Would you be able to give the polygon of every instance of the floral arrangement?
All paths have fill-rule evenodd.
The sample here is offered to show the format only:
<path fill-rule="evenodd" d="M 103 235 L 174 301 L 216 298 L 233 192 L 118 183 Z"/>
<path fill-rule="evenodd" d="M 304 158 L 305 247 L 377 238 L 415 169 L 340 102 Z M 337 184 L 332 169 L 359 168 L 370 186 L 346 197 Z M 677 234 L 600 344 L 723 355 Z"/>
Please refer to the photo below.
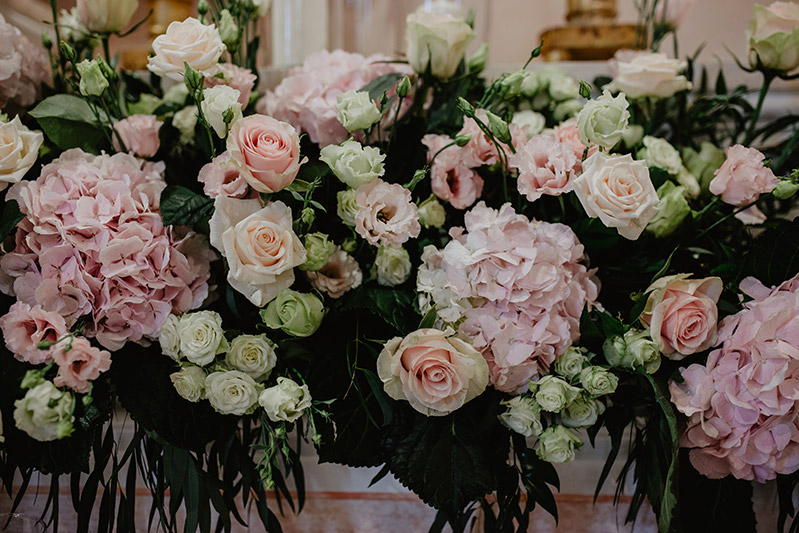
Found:
<path fill-rule="evenodd" d="M 134 491 L 141 482 L 153 493 L 151 516 L 164 531 L 228 530 L 251 509 L 268 531 L 281 529 L 270 499 L 301 509 L 304 498 L 300 446 L 313 444 L 321 461 L 382 468 L 376 478 L 391 474 L 440 513 L 431 530 L 468 531 L 479 512 L 487 531 L 524 531 L 537 505 L 556 517 L 557 464 L 569 461 L 603 429 L 612 449 L 597 485 L 598 494 L 627 438 L 616 498 L 630 476 L 635 483 L 627 522 L 649 501 L 662 532 L 754 527 L 751 484 L 778 480 L 781 525 L 795 514 L 791 499 L 799 479 L 799 366 L 799 220 L 797 216 L 799 119 L 792 115 L 765 122 L 760 113 L 774 79 L 792 80 L 799 65 L 799 5 L 786 1 L 756 7 L 747 33 L 749 70 L 764 78 L 755 106 L 719 72 L 714 89 L 694 56 L 684 61 L 660 52 L 692 2 L 642 2 L 638 50 L 617 53 L 608 79 L 576 80 L 553 68 L 536 68 L 539 46 L 521 70 L 485 80 L 486 46 L 465 57 L 475 35 L 467 15 L 446 2 L 408 16 L 406 56 L 399 58 L 324 51 L 312 54 L 270 91 L 258 87 L 255 23 L 269 9 L 268 1 L 200 1 L 199 17 L 174 22 L 153 41 L 147 76 L 119 69 L 107 43 L 129 32 L 136 1 L 79 0 L 76 9 L 54 14 L 54 32 L 39 50 L 0 17 L 0 179 L 4 192 L 0 268 L 2 359 L 0 472 L 17 506 L 35 472 L 52 474 L 45 516 L 57 529 L 59 481 L 68 475 L 80 530 L 85 531 L 99 491 L 100 530 L 137 531 Z M 135 423 L 133 439 L 121 446 L 111 423 L 115 404 Z"/>

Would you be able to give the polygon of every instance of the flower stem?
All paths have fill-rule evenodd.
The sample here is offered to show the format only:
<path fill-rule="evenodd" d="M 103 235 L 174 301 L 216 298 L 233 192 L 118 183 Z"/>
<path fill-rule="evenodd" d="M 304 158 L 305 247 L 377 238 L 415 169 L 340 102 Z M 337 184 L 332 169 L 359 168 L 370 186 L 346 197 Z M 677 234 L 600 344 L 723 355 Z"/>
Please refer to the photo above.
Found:
<path fill-rule="evenodd" d="M 768 72 L 763 72 L 764 80 L 761 88 L 755 110 L 752 116 L 750 124 L 743 142 L 743 145 L 747 146 L 754 140 L 756 127 L 762 110 L 762 107 L 770 86 L 775 77 L 774 73 Z"/>

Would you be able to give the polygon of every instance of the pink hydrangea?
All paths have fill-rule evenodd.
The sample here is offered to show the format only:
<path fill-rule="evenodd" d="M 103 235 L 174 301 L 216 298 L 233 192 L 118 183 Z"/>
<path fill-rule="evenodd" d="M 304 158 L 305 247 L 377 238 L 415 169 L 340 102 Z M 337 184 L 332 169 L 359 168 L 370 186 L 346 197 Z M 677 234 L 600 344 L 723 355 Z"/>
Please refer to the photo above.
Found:
<path fill-rule="evenodd" d="M 518 170 L 519 174 L 517 182 L 518 191 L 526 196 L 528 200 L 532 202 L 544 195 L 556 196 L 571 191 L 573 187 L 572 183 L 579 160 L 570 146 L 548 135 L 535 135 L 523 147 L 509 158 L 509 166 Z"/>
<path fill-rule="evenodd" d="M 728 148 L 726 152 L 727 158 L 720 168 L 715 172 L 715 176 L 710 183 L 709 189 L 712 194 L 719 195 L 725 203 L 737 206 L 743 206 L 755 202 L 761 194 L 768 193 L 772 191 L 779 181 L 772 171 L 764 165 L 764 154 L 753 148 L 736 145 Z"/>
<path fill-rule="evenodd" d="M 753 278 L 747 278 L 741 282 L 741 291 L 754 299 L 745 303 L 743 310 L 722 320 L 720 324 L 718 349 L 710 353 L 706 365 L 695 364 L 681 370 L 684 383 L 670 382 L 671 398 L 677 409 L 688 417 L 687 425 L 681 436 L 681 446 L 691 448 L 690 461 L 699 472 L 711 478 L 721 478 L 731 474 L 736 478 L 763 482 L 773 479 L 779 474 L 789 474 L 799 469 L 799 328 L 799 274 L 775 288 L 769 289 Z"/>
<path fill-rule="evenodd" d="M 51 357 L 51 348 L 39 349 L 39 344 L 46 341 L 55 342 L 67 333 L 67 328 L 63 317 L 57 313 L 44 311 L 40 305 L 31 306 L 23 302 L 17 302 L 10 307 L 8 313 L 0 318 L 0 326 L 6 346 L 18 360 L 36 365 L 48 362 Z"/>
<path fill-rule="evenodd" d="M 427 134 L 421 141 L 428 149 L 428 163 L 432 161 L 431 171 L 431 185 L 433 193 L 440 199 L 448 202 L 457 209 L 465 209 L 471 206 L 482 194 L 484 182 L 481 176 L 466 164 L 465 149 L 453 144 L 445 148 L 454 141 L 449 137 L 444 135 Z"/>
<path fill-rule="evenodd" d="M 33 104 L 39 97 L 41 84 L 46 82 L 50 76 L 50 69 L 49 62 L 43 48 L 33 44 L 20 31 L 17 27 L 5 21 L 4 17 L 0 13 L 0 109 L 5 108 L 13 103 L 20 107 L 27 107 Z"/>
<path fill-rule="evenodd" d="M 509 203 L 497 211 L 481 202 L 465 215 L 465 226 L 450 229 L 452 240 L 440 251 L 429 245 L 423 253 L 417 284 L 422 311 L 435 308 L 440 319 L 448 325 L 457 325 L 460 333 L 470 338 L 475 348 L 481 351 L 489 364 L 491 383 L 500 390 L 511 392 L 525 390 L 528 381 L 547 371 L 554 360 L 579 338 L 579 319 L 585 305 L 593 306 L 598 295 L 598 282 L 580 261 L 584 259 L 582 246 L 570 228 L 564 225 L 532 221 L 514 211 Z"/>
<path fill-rule="evenodd" d="M 61 157 L 44 167 L 38 180 L 18 183 L 9 190 L 8 197 L 17 201 L 25 217 L 18 226 L 14 249 L 0 259 L 0 290 L 27 304 L 61 315 L 70 328 L 81 316 L 89 319 L 85 333 L 110 350 L 117 350 L 128 341 L 140 342 L 157 335 L 163 322 L 170 313 L 180 314 L 198 306 L 207 295 L 211 253 L 204 238 L 194 234 L 180 235 L 170 227 L 164 227 L 159 210 L 160 194 L 166 185 L 162 176 L 164 164 L 146 162 L 125 153 L 94 156 L 75 149 L 64 152 Z"/>
<path fill-rule="evenodd" d="M 359 187 L 356 191 L 356 202 L 359 208 L 355 218 L 355 228 L 357 233 L 371 244 L 376 245 L 389 245 L 400 246 L 409 239 L 417 237 L 422 229 L 418 219 L 418 210 L 409 190 L 398 184 L 390 184 L 378 178 Z"/>
<path fill-rule="evenodd" d="M 292 125 L 298 132 L 307 133 L 311 141 L 320 145 L 337 144 L 351 136 L 337 119 L 335 107 L 338 95 L 351 89 L 359 90 L 381 75 L 396 72 L 409 75 L 414 72 L 405 64 L 388 62 L 388 57 L 377 55 L 366 57 L 359 54 L 337 50 L 332 52 L 322 51 L 310 54 L 302 65 L 291 70 L 279 85 L 258 102 L 257 111 Z M 388 111 L 381 123 L 385 132 L 392 123 L 396 111 Z M 405 98 L 401 114 L 411 105 L 411 98 Z M 389 98 L 394 94 L 393 89 L 388 94 Z"/>
<path fill-rule="evenodd" d="M 219 64 L 219 73 L 215 76 L 210 76 L 205 78 L 205 87 L 212 87 L 218 85 L 227 85 L 236 90 L 240 93 L 238 101 L 245 109 L 249 103 L 251 93 L 257 79 L 256 75 L 249 69 L 241 67 L 231 63 Z"/>

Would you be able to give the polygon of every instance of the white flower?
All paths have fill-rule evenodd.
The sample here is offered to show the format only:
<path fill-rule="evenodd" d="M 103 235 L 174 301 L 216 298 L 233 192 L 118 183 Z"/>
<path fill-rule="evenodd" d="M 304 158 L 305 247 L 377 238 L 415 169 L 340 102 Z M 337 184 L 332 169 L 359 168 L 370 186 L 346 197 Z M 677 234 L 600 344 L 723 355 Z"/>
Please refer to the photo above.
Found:
<path fill-rule="evenodd" d="M 788 73 L 799 66 L 799 5 L 793 2 L 777 1 L 768 6 L 754 5 L 754 17 L 750 22 L 746 32 L 749 43 L 749 60 L 752 67 L 757 68 L 759 63 L 764 67 Z"/>
<path fill-rule="evenodd" d="M 596 399 L 587 398 L 580 396 L 567 406 L 561 414 L 562 423 L 567 427 L 578 428 L 588 427 L 592 426 L 597 422 L 598 416 L 604 412 L 605 408 L 604 404 Z"/>
<path fill-rule="evenodd" d="M 701 192 L 701 187 L 697 178 L 684 166 L 681 167 L 676 177 L 678 184 L 685 188 L 685 193 L 687 198 L 697 198 Z"/>
<path fill-rule="evenodd" d="M 561 122 L 565 121 L 578 115 L 578 114 L 582 109 L 584 104 L 578 99 L 572 99 L 557 103 L 553 111 L 553 117 L 556 121 Z"/>
<path fill-rule="evenodd" d="M 583 173 L 573 181 L 575 193 L 589 217 L 599 217 L 603 224 L 608 227 L 616 228 L 621 236 L 631 240 L 636 240 L 657 212 L 658 196 L 649 176 L 648 168 L 645 162 L 633 160 L 631 155 L 609 156 L 598 151 L 583 163 Z"/>
<path fill-rule="evenodd" d="M 256 10 L 259 17 L 265 16 L 271 4 L 271 0 L 252 0 L 253 5 L 256 7 Z"/>
<path fill-rule="evenodd" d="M 589 364 L 589 359 L 586 354 L 588 353 L 587 349 L 573 346 L 570 346 L 565 352 L 558 356 L 554 363 L 553 368 L 555 372 L 569 380 L 579 376 L 585 366 Z"/>
<path fill-rule="evenodd" d="M 203 99 L 201 106 L 204 116 L 217 135 L 221 138 L 225 138 L 231 125 L 237 120 L 242 118 L 242 105 L 238 100 L 241 92 L 226 85 L 218 85 L 213 87 L 204 89 L 203 94 Z"/>
<path fill-rule="evenodd" d="M 161 327 L 158 338 L 162 353 L 177 361 L 181 358 L 180 349 L 180 338 L 178 330 L 179 322 L 179 318 L 173 314 L 169 314 Z"/>
<path fill-rule="evenodd" d="M 508 400 L 502 401 L 500 404 L 507 407 L 506 411 L 499 415 L 500 422 L 513 431 L 527 437 L 538 436 L 543 430 L 540 415 L 541 409 L 532 397 L 526 396 L 517 396 Z"/>
<path fill-rule="evenodd" d="M 13 415 L 16 426 L 36 440 L 45 442 L 55 440 L 69 435 L 72 431 L 74 404 L 74 398 L 72 394 L 57 389 L 52 382 L 45 381 L 28 390 L 22 399 L 16 400 L 14 404 L 15 408 Z"/>
<path fill-rule="evenodd" d="M 189 96 L 189 90 L 185 83 L 179 82 L 180 83 L 175 83 L 165 91 L 163 98 L 164 103 L 173 103 L 180 106 L 184 106 L 186 104 L 186 100 Z"/>
<path fill-rule="evenodd" d="M 626 148 L 631 149 L 638 145 L 644 136 L 644 128 L 642 125 L 634 124 L 628 124 L 624 129 L 622 133 L 622 142 Z"/>
<path fill-rule="evenodd" d="M 348 131 L 365 130 L 369 128 L 382 118 L 382 113 L 366 91 L 358 91 L 352 89 L 341 93 L 337 97 L 337 102 L 335 106 L 338 120 Z"/>
<path fill-rule="evenodd" d="M 429 68 L 433 76 L 443 79 L 451 78 L 455 73 L 464 56 L 467 47 L 476 35 L 473 29 L 462 19 L 447 13 L 430 13 L 419 10 L 407 16 L 406 25 L 407 59 L 416 72 L 423 73 Z"/>
<path fill-rule="evenodd" d="M 320 153 L 320 159 L 327 164 L 335 175 L 344 183 L 354 189 L 379 177 L 384 175 L 385 171 L 384 166 L 385 155 L 381 153 L 379 149 L 374 147 L 364 147 L 358 142 L 351 139 L 339 145 L 331 144 L 324 147 Z"/>
<path fill-rule="evenodd" d="M 426 228 L 439 228 L 443 226 L 446 220 L 446 210 L 435 195 L 432 195 L 418 205 L 418 211 L 419 221 L 422 226 Z"/>
<path fill-rule="evenodd" d="M 401 247 L 387 246 L 381 246 L 378 250 L 374 265 L 377 276 L 378 284 L 386 286 L 395 286 L 400 285 L 406 281 L 410 276 L 412 268 L 408 251 Z"/>
<path fill-rule="evenodd" d="M 178 334 L 180 338 L 180 351 L 189 361 L 200 366 L 205 366 L 211 363 L 217 354 L 224 353 L 228 348 L 228 343 L 224 336 L 224 331 L 222 327 L 222 320 L 218 313 L 210 311 L 200 311 L 192 313 L 185 314 L 180 318 L 178 326 Z"/>
<path fill-rule="evenodd" d="M 191 105 L 183 108 L 175 113 L 172 120 L 172 124 L 180 133 L 180 142 L 187 145 L 193 143 L 195 134 L 195 129 L 198 119 L 197 110 L 196 106 Z"/>
<path fill-rule="evenodd" d="M 258 380 L 267 377 L 276 364 L 276 354 L 273 345 L 265 335 L 240 335 L 232 340 L 225 361 L 230 367 L 243 372 Z"/>
<path fill-rule="evenodd" d="M 206 372 L 202 367 L 191 365 L 182 368 L 177 372 L 171 374 L 170 379 L 179 395 L 188 401 L 193 402 L 197 402 L 204 398 L 205 392 Z"/>
<path fill-rule="evenodd" d="M 650 136 L 643 137 L 644 148 L 639 152 L 638 157 L 646 160 L 649 166 L 659 167 L 672 175 L 677 175 L 683 166 L 680 154 L 669 142 L 661 138 Z"/>
<path fill-rule="evenodd" d="M 293 422 L 299 418 L 305 410 L 311 406 L 311 397 L 307 385 L 301 386 L 291 379 L 284 377 L 279 377 L 275 386 L 267 388 L 261 393 L 258 399 L 259 404 L 263 407 L 272 422 L 286 421 Z"/>
<path fill-rule="evenodd" d="M 213 408 L 219 413 L 240 416 L 253 412 L 257 405 L 259 394 L 262 388 L 246 373 L 234 370 L 232 371 L 217 371 L 208 375 L 205 381 L 205 391 L 206 397 Z"/>
<path fill-rule="evenodd" d="M 64 9 L 61 10 L 58 20 L 59 27 L 62 40 L 73 43 L 77 43 L 85 40 L 89 37 L 91 32 L 83 23 L 80 18 L 77 5 L 68 11 Z"/>
<path fill-rule="evenodd" d="M 6 123 L 0 122 L 0 192 L 10 184 L 18 183 L 35 163 L 38 157 L 38 151 L 43 141 L 43 134 L 38 131 L 31 131 L 21 123 L 18 116 Z"/>
<path fill-rule="evenodd" d="M 359 209 L 356 199 L 356 191 L 353 189 L 345 189 L 347 190 L 337 192 L 337 214 L 347 226 L 355 227 L 355 219 L 358 213 Z"/>
<path fill-rule="evenodd" d="M 548 89 L 549 94 L 554 100 L 559 102 L 579 98 L 580 85 L 575 79 L 561 72 L 554 71 L 548 76 L 549 80 Z"/>
<path fill-rule="evenodd" d="M 530 382 L 530 391 L 534 392 L 536 401 L 544 411 L 558 413 L 576 398 L 579 393 L 579 389 L 570 385 L 565 381 L 553 375 L 548 375 L 543 377 L 537 382 Z"/>
<path fill-rule="evenodd" d="M 525 110 L 514 113 L 511 123 L 521 127 L 529 139 L 542 132 L 546 125 L 546 120 L 543 114 L 530 110 Z"/>
<path fill-rule="evenodd" d="M 535 96 L 541 86 L 540 74 L 531 71 L 527 71 L 520 87 L 520 91 L 523 96 L 530 98 Z"/>
<path fill-rule="evenodd" d="M 226 48 L 221 39 L 217 29 L 214 25 L 205 25 L 195 18 L 189 17 L 182 22 L 174 21 L 168 25 L 166 33 L 157 37 L 152 44 L 154 55 L 149 58 L 148 69 L 159 76 L 164 76 L 177 81 L 182 81 L 184 70 L 184 61 L 207 77 L 214 75 L 218 69 L 218 60 Z"/>
<path fill-rule="evenodd" d="M 667 98 L 681 91 L 691 89 L 692 85 L 681 72 L 687 68 L 687 64 L 684 60 L 671 59 L 662 53 L 643 53 L 635 53 L 629 60 L 625 60 L 623 55 L 617 54 L 616 62 L 618 74 L 605 89 L 624 92 L 629 98 L 653 97 L 662 98 Z"/>
<path fill-rule="evenodd" d="M 95 32 L 102 33 L 109 33 L 120 32 L 127 27 L 139 4 L 138 0 L 77 0 L 77 12 L 84 25 L 89 29 Z"/>
<path fill-rule="evenodd" d="M 618 377 L 601 367 L 595 366 L 591 366 L 582 370 L 580 376 L 580 380 L 583 387 L 589 394 L 596 397 L 613 393 L 618 385 Z"/>
<path fill-rule="evenodd" d="M 555 425 L 546 429 L 539 437 L 536 453 L 541 460 L 553 463 L 562 463 L 574 460 L 575 448 L 581 447 L 584 443 L 568 429 L 563 426 Z"/>
<path fill-rule="evenodd" d="M 624 128 L 627 126 L 630 115 L 628 110 L 629 104 L 623 92 L 615 97 L 611 96 L 610 92 L 606 90 L 603 95 L 593 100 L 589 100 L 578 114 L 577 119 L 581 140 L 584 145 L 594 143 L 607 149 L 613 148 L 621 139 Z"/>
<path fill-rule="evenodd" d="M 603 352 L 608 362 L 612 366 L 632 369 L 643 368 L 647 373 L 652 374 L 661 366 L 661 354 L 655 342 L 651 338 L 650 330 L 629 329 L 622 337 L 616 337 L 606 340 L 603 346 Z"/>

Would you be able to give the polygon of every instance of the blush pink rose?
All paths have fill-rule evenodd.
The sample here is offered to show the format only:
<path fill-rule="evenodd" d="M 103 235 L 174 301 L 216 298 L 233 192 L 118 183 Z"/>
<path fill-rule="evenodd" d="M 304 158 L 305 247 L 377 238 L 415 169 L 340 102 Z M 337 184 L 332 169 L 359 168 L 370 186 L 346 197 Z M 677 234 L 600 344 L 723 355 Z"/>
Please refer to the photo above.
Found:
<path fill-rule="evenodd" d="M 257 78 L 250 69 L 240 67 L 231 63 L 224 63 L 219 65 L 219 71 L 216 75 L 205 77 L 205 83 L 206 87 L 212 87 L 218 85 L 227 85 L 240 92 L 238 102 L 241 104 L 243 109 L 248 106 L 251 93 Z"/>
<path fill-rule="evenodd" d="M 411 238 L 417 237 L 421 230 L 417 207 L 412 200 L 411 192 L 398 184 L 389 184 L 378 178 L 359 187 L 356 192 L 356 202 L 359 208 L 355 221 L 355 228 L 358 234 L 371 244 L 393 245 L 399 246 Z"/>
<path fill-rule="evenodd" d="M 243 198 L 247 197 L 250 190 L 247 181 L 242 177 L 238 166 L 232 160 L 228 152 L 224 152 L 202 167 L 198 176 L 198 180 L 204 184 L 204 191 L 206 195 L 212 198 L 219 196 L 224 196 L 232 198 Z"/>
<path fill-rule="evenodd" d="M 331 256 L 326 265 L 318 271 L 307 271 L 306 276 L 313 287 L 325 293 L 331 298 L 336 299 L 341 297 L 348 291 L 361 285 L 363 277 L 360 267 L 355 259 L 338 246 Z"/>
<path fill-rule="evenodd" d="M 721 195 L 722 200 L 726 203 L 737 206 L 743 206 L 755 202 L 761 194 L 768 193 L 772 191 L 779 181 L 772 171 L 763 164 L 765 155 L 753 148 L 748 148 L 741 145 L 736 145 L 726 149 L 727 158 L 720 168 L 715 172 L 715 176 L 710 183 L 710 192 L 715 195 Z"/>
<path fill-rule="evenodd" d="M 571 191 L 573 187 L 571 181 L 575 175 L 575 168 L 579 162 L 572 149 L 568 144 L 559 141 L 549 135 L 535 135 L 523 147 L 509 158 L 509 166 L 519 171 L 517 186 L 520 193 L 525 195 L 531 203 L 543 195 L 558 196 L 564 193 Z"/>
<path fill-rule="evenodd" d="M 227 148 L 231 158 L 239 167 L 242 175 L 249 185 L 259 192 L 270 193 L 282 190 L 293 182 L 303 161 L 300 160 L 299 136 L 292 126 L 267 116 L 255 114 L 236 121 L 232 126 L 227 139 Z"/>
<path fill-rule="evenodd" d="M 44 311 L 40 305 L 31 306 L 22 302 L 17 302 L 10 307 L 8 314 L 0 318 L 0 325 L 6 346 L 18 360 L 35 365 L 45 363 L 51 359 L 51 349 L 39 349 L 38 344 L 44 341 L 54 342 L 68 333 L 64 318 L 57 313 Z"/>
<path fill-rule="evenodd" d="M 483 178 L 472 169 L 465 164 L 463 148 L 454 145 L 444 148 L 453 141 L 450 137 L 442 135 L 428 134 L 421 140 L 428 148 L 428 163 L 432 158 L 431 175 L 431 185 L 433 193 L 440 199 L 448 202 L 457 209 L 465 209 L 471 206 L 482 194 L 484 183 Z"/>
<path fill-rule="evenodd" d="M 60 387 L 65 386 L 79 393 L 86 393 L 90 391 L 90 382 L 96 379 L 111 367 L 111 357 L 110 352 L 92 346 L 85 337 L 76 337 L 71 340 L 71 345 L 65 342 L 54 350 L 53 359 L 59 367 L 58 374 L 54 381 L 55 385 Z"/>
<path fill-rule="evenodd" d="M 145 115 L 137 114 L 128 117 L 115 123 L 114 128 L 121 138 L 127 151 L 143 157 L 151 157 L 155 155 L 160 147 L 159 130 L 164 122 L 157 120 L 156 115 Z M 113 135 L 113 141 L 114 149 L 121 152 L 121 146 L 116 135 Z"/>
<path fill-rule="evenodd" d="M 702 279 L 688 279 L 688 274 L 661 277 L 646 290 L 650 293 L 640 321 L 650 328 L 652 337 L 661 352 L 670 359 L 679 360 L 686 356 L 708 349 L 715 343 L 717 338 L 716 325 L 718 318 L 717 302 L 723 288 L 722 280 L 716 276 Z"/>
<path fill-rule="evenodd" d="M 468 343 L 454 336 L 453 330 L 420 329 L 403 338 L 397 337 L 386 343 L 377 360 L 377 370 L 387 394 L 396 400 L 407 400 L 414 409 L 427 416 L 444 416 L 458 409 L 484 391 L 488 383 L 488 366 L 481 354 Z"/>

